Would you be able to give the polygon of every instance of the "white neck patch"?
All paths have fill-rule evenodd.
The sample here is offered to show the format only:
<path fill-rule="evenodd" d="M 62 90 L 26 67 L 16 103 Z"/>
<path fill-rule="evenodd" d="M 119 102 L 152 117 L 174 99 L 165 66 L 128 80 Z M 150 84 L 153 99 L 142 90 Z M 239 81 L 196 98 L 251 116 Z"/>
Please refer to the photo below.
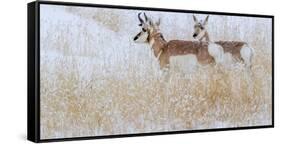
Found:
<path fill-rule="evenodd" d="M 149 42 L 150 47 L 152 47 L 155 42 L 154 38 L 152 38 Z"/>
<path fill-rule="evenodd" d="M 204 35 L 205 37 L 206 31 L 207 30 L 204 30 L 200 32 L 196 38 L 198 40 L 199 40 L 203 39 Z"/>

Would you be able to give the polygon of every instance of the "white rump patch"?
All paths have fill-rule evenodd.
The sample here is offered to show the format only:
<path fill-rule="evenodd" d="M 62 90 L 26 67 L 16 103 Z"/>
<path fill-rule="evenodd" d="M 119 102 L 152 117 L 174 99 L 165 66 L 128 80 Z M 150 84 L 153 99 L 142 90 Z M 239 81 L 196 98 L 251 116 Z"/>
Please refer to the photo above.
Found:
<path fill-rule="evenodd" d="M 243 45 L 243 46 L 240 51 L 241 56 L 244 61 L 244 62 L 246 66 L 246 67 L 250 67 L 252 63 L 252 59 L 254 54 L 254 50 L 250 47 L 246 45 Z"/>

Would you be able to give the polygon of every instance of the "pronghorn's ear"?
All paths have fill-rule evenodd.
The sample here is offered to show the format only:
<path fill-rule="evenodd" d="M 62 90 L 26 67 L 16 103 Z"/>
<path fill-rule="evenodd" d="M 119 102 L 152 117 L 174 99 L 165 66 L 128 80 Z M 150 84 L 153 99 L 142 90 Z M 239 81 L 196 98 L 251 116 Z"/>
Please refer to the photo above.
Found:
<path fill-rule="evenodd" d="M 198 23 L 198 21 L 196 17 L 194 16 L 196 15 L 193 15 L 193 19 L 195 23 Z"/>
<path fill-rule="evenodd" d="M 209 14 L 205 19 L 203 24 L 204 26 L 207 25 L 209 16 Z"/>
<path fill-rule="evenodd" d="M 159 26 L 161 22 L 161 21 L 160 17 L 156 23 L 157 26 Z"/>

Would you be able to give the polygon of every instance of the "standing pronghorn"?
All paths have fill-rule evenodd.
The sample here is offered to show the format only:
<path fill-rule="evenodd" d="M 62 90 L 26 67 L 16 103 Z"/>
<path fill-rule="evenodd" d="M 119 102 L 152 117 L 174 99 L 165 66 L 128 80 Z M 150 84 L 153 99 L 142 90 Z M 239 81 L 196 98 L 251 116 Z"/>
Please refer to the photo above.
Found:
<path fill-rule="evenodd" d="M 160 24 L 160 19 L 156 22 L 154 22 L 144 14 L 144 19 L 141 18 L 141 13 L 139 13 L 138 18 L 140 22 L 139 26 L 141 27 L 141 31 L 134 37 L 134 41 L 139 41 L 140 39 L 144 37 L 143 43 L 144 42 L 149 43 L 153 51 L 155 57 L 156 57 L 160 64 L 160 68 L 162 69 L 166 67 L 169 67 L 171 57 L 181 57 L 181 58 L 188 55 L 194 55 L 197 59 L 198 62 L 202 64 L 209 64 L 215 61 L 217 63 L 220 59 L 223 52 L 220 47 L 215 46 L 211 48 L 210 49 L 206 43 L 203 43 L 194 41 L 172 40 L 167 42 L 164 38 L 159 28 Z M 212 52 L 209 51 L 211 50 Z"/>
<path fill-rule="evenodd" d="M 252 48 L 248 46 L 249 45 L 245 42 L 237 41 L 218 41 L 214 42 L 214 43 L 219 45 L 223 47 L 224 53 L 230 53 L 234 59 L 236 59 L 240 60 L 244 62 L 247 68 L 251 68 L 251 65 L 254 52 Z M 193 14 L 193 19 L 195 23 L 194 28 L 193 38 L 197 39 L 202 42 L 203 42 L 204 39 L 207 42 L 211 42 L 206 26 L 207 26 L 209 16 L 206 17 L 204 21 L 205 22 L 199 22 L 195 16 Z"/>

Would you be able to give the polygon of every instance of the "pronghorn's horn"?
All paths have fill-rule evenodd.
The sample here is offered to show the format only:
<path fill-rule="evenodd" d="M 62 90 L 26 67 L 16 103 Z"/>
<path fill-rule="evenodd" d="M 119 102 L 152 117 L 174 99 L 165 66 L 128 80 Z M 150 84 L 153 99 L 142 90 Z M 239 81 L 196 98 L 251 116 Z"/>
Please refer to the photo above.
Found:
<path fill-rule="evenodd" d="M 144 11 L 145 22 L 146 21 L 147 23 L 148 21 L 150 25 L 153 25 L 154 24 L 151 18 L 148 17 Z"/>
<path fill-rule="evenodd" d="M 145 21 L 148 21 L 148 18 L 145 12 L 144 13 Z"/>
<path fill-rule="evenodd" d="M 145 23 L 144 22 L 140 15 L 142 14 L 140 13 L 142 12 L 138 13 L 138 18 L 141 23 Z"/>

